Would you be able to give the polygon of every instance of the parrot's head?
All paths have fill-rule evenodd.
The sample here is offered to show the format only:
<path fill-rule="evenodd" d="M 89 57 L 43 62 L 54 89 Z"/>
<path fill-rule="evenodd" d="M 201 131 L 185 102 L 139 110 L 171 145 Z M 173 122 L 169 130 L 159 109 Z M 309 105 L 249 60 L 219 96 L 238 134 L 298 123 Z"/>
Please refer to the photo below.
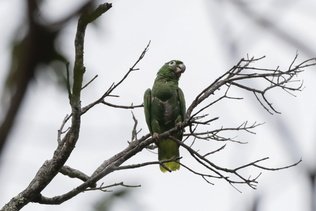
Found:
<path fill-rule="evenodd" d="M 182 61 L 176 60 L 171 60 L 163 65 L 158 72 L 157 75 L 161 77 L 166 78 L 173 80 L 178 80 L 183 72 L 184 72 L 186 68 Z"/>

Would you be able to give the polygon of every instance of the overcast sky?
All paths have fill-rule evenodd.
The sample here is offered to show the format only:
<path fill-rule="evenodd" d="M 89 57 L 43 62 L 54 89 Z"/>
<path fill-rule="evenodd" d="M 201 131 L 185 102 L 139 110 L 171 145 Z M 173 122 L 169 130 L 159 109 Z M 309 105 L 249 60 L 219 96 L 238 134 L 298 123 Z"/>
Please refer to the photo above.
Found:
<path fill-rule="evenodd" d="M 113 7 L 97 21 L 96 26 L 89 26 L 86 36 L 85 51 L 85 62 L 87 69 L 86 82 L 96 74 L 100 76 L 83 93 L 82 105 L 86 105 L 99 97 L 113 82 L 117 82 L 135 61 L 150 39 L 150 49 L 139 65 L 140 70 L 132 74 L 116 92 L 121 98 L 108 100 L 120 104 L 142 103 L 143 94 L 146 89 L 151 87 L 157 71 L 164 63 L 172 59 L 182 60 L 188 68 L 179 81 L 188 105 L 200 91 L 227 70 L 241 58 L 247 55 L 259 57 L 265 55 L 266 59 L 257 65 L 272 68 L 280 66 L 286 69 L 298 51 L 300 61 L 310 57 L 313 52 L 300 49 L 301 45 L 294 45 L 276 32 L 272 32 L 259 26 L 233 3 L 229 1 L 203 0 L 180 0 L 166 1 L 140 0 L 128 1 L 118 0 L 113 2 Z M 129 199 L 120 201 L 112 210 L 207 210 L 228 211 L 249 209 L 255 197 L 262 196 L 260 211 L 286 210 L 288 211 L 307 210 L 310 196 L 308 183 L 303 172 L 306 167 L 315 169 L 316 158 L 314 154 L 316 133 L 312 130 L 316 119 L 315 108 L 316 104 L 314 92 L 316 86 L 314 69 L 302 74 L 305 88 L 296 98 L 281 91 L 271 94 L 271 100 L 283 114 L 270 116 L 252 96 L 236 90 L 234 93 L 245 98 L 242 102 L 224 102 L 210 109 L 210 115 L 222 117 L 217 125 L 238 126 L 245 120 L 267 123 L 256 130 L 257 135 L 241 135 L 248 145 L 228 144 L 226 150 L 214 156 L 214 160 L 226 167 L 268 156 L 271 158 L 265 164 L 272 167 L 277 167 L 293 163 L 302 157 L 304 162 L 299 167 L 277 172 L 263 172 L 256 191 L 246 187 L 240 187 L 242 194 L 223 181 L 213 181 L 215 185 L 210 185 L 197 176 L 183 169 L 171 174 L 162 174 L 157 166 L 113 173 L 100 181 L 106 184 L 124 181 L 126 184 L 143 186 L 133 190 Z M 25 188 L 45 160 L 50 159 L 57 144 L 57 131 L 65 115 L 70 112 L 67 95 L 52 80 L 44 79 L 32 84 L 2 159 L 0 175 L 0 206 Z M 67 164 L 90 174 L 103 161 L 126 147 L 131 135 L 133 123 L 130 111 L 98 106 L 83 117 L 82 129 L 77 146 Z M 266 17 L 274 23 L 277 29 L 288 33 L 300 42 L 307 44 L 308 49 L 316 49 L 316 21 L 316 4 L 313 0 L 291 1 L 272 0 L 268 1 L 249 1 L 248 7 L 257 15 Z M 0 5 L 0 15 L 1 23 L 0 55 L 1 82 L 3 82 L 9 58 L 10 40 L 23 16 L 24 4 L 17 0 L 1 0 Z M 96 192 L 83 193 L 58 207 L 29 204 L 23 210 L 29 211 L 76 210 L 91 210 L 94 203 L 108 193 Z M 48 19 L 55 20 L 72 10 L 78 1 L 47 0 L 42 11 Z M 48 196 L 58 195 L 76 186 L 80 182 L 58 175 L 43 193 Z M 75 31 L 75 22 L 65 29 L 63 35 L 57 44 L 71 59 L 74 53 L 73 42 Z M 158 155 L 145 150 L 127 162 L 133 163 L 156 160 Z M 142 109 L 136 109 L 134 112 L 142 129 L 141 136 L 148 133 Z M 183 160 L 189 165 L 192 161 L 187 153 L 182 150 Z M 207 143 L 207 145 L 201 144 L 201 148 L 208 146 L 210 150 L 217 148 L 218 143 Z M 259 171 L 250 168 L 246 173 L 254 175 Z"/>

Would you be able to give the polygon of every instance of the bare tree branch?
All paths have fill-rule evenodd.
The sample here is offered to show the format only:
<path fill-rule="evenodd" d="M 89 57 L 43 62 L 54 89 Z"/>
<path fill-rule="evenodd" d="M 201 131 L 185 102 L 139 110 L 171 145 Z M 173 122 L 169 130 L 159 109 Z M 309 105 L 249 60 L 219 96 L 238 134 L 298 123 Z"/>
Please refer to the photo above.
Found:
<path fill-rule="evenodd" d="M 195 116 L 191 115 L 192 111 L 200 104 L 206 100 L 209 96 L 214 94 L 221 87 L 225 85 L 229 88 L 229 87 L 234 86 L 246 91 L 253 93 L 259 102 L 269 113 L 273 114 L 273 112 L 278 113 L 278 112 L 273 106 L 271 102 L 266 98 L 266 94 L 271 90 L 276 88 L 280 88 L 285 91 L 291 92 L 296 91 L 300 91 L 302 87 L 302 83 L 299 81 L 293 79 L 305 68 L 316 65 L 316 59 L 314 58 L 304 61 L 297 65 L 294 65 L 297 59 L 297 54 L 290 65 L 288 70 L 272 69 L 260 68 L 252 66 L 252 64 L 259 61 L 265 57 L 245 59 L 241 59 L 237 64 L 224 74 L 218 78 L 211 84 L 207 87 L 197 96 L 193 102 L 189 107 L 187 111 L 187 119 Z M 265 88 L 255 87 L 245 83 L 250 80 L 255 81 L 257 85 L 261 83 L 265 84 Z M 227 92 L 226 94 L 217 100 L 210 103 L 213 104 L 224 98 L 227 98 Z"/>
<path fill-rule="evenodd" d="M 82 87 L 82 89 L 84 89 L 92 83 L 98 76 L 99 75 L 95 75 L 91 80 Z"/>
<path fill-rule="evenodd" d="M 89 178 L 89 176 L 88 176 L 84 173 L 78 170 L 65 165 L 58 171 L 62 174 L 67 176 L 71 178 L 77 178 L 83 181 L 84 182 L 88 180 Z M 90 187 L 96 187 L 96 184 L 94 184 Z"/>
<path fill-rule="evenodd" d="M 15 197 L 10 200 L 1 210 L 15 211 L 20 209 L 30 202 L 36 201 L 40 196 L 41 191 L 47 186 L 60 170 L 66 162 L 75 146 L 79 136 L 81 118 L 81 92 L 83 76 L 85 69 L 83 59 L 84 38 L 87 25 L 93 20 L 101 15 L 111 8 L 112 5 L 106 3 L 101 5 L 91 12 L 82 14 L 79 19 L 77 27 L 77 31 L 75 41 L 75 55 L 74 76 L 71 96 L 70 97 L 70 103 L 72 111 L 71 117 L 72 119 L 70 128 L 62 139 L 58 136 L 59 143 L 57 148 L 54 153 L 53 157 L 49 160 L 45 161 L 38 171 L 36 175 L 26 189 L 25 189 Z M 63 122 L 62 127 L 65 126 Z M 89 185 L 92 186 L 93 182 Z"/>
<path fill-rule="evenodd" d="M 133 169 L 147 166 L 152 165 L 162 165 L 164 168 L 169 169 L 163 164 L 171 161 L 178 161 L 182 158 L 180 156 L 179 158 L 169 159 L 162 161 L 158 161 L 146 162 L 137 164 L 133 164 L 122 166 L 117 167 L 116 170 L 120 170 Z"/>
<path fill-rule="evenodd" d="M 143 107 L 143 104 L 137 105 L 133 105 L 133 104 L 129 106 L 122 105 L 118 105 L 110 103 L 105 101 L 101 101 L 102 104 L 115 108 L 126 109 L 131 109 Z"/>
<path fill-rule="evenodd" d="M 258 164 L 263 161 L 269 159 L 268 157 L 262 158 L 246 164 L 231 169 L 229 168 L 224 168 L 219 166 L 212 162 L 205 157 L 210 154 L 201 155 L 195 150 L 191 147 L 180 141 L 172 137 L 170 137 L 174 140 L 182 147 L 186 149 L 192 156 L 195 160 L 207 169 L 211 173 L 201 173 L 192 169 L 186 165 L 180 164 L 191 172 L 202 177 L 205 181 L 207 176 L 209 178 L 221 179 L 225 180 L 235 188 L 239 191 L 239 189 L 234 185 L 239 184 L 247 184 L 250 188 L 255 189 L 258 182 L 257 180 L 261 173 L 254 177 L 248 176 L 244 176 L 239 173 L 240 170 L 250 167 L 253 167 L 265 170 L 273 171 L 277 170 L 281 170 L 292 167 L 298 165 L 301 161 L 301 159 L 297 162 L 293 164 L 282 167 L 276 168 L 271 168 L 262 166 Z M 214 152 L 221 150 L 223 149 L 220 148 Z M 213 184 L 208 179 L 207 182 Z"/>
<path fill-rule="evenodd" d="M 99 190 L 105 192 L 111 192 L 113 191 L 108 189 L 119 186 L 124 187 L 130 188 L 134 188 L 141 187 L 141 185 L 127 185 L 122 182 L 118 183 L 116 183 L 109 185 L 104 186 L 104 183 L 102 183 L 99 187 L 95 187 L 87 189 L 87 191 Z"/>
<path fill-rule="evenodd" d="M 107 97 L 111 96 L 112 92 L 120 85 L 123 83 L 130 74 L 131 73 L 138 70 L 136 67 L 138 64 L 144 57 L 149 48 L 150 44 L 150 40 L 147 45 L 140 55 L 136 62 L 132 65 L 127 72 L 117 84 L 113 83 L 108 89 L 100 98 L 86 106 L 82 108 L 82 114 L 86 113 L 87 111 L 96 105 L 102 103 L 109 106 L 117 108 L 132 109 L 138 107 L 142 107 L 142 105 L 130 106 L 115 105 L 107 102 L 104 99 Z"/>

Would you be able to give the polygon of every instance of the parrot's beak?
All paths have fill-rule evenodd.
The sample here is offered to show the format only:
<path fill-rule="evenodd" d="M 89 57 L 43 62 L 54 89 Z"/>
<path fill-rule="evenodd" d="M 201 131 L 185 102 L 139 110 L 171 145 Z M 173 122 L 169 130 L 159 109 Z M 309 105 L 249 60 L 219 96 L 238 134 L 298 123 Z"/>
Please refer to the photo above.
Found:
<path fill-rule="evenodd" d="M 181 75 L 184 71 L 185 73 L 186 66 L 183 64 L 179 64 L 178 66 L 177 64 L 176 70 L 176 74 L 179 75 Z"/>

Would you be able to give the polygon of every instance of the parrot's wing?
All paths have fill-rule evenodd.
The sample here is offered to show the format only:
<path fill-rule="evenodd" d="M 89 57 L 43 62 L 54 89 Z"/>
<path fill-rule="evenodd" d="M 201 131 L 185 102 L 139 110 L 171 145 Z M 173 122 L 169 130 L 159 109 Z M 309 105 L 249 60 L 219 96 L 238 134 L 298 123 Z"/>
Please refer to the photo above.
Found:
<path fill-rule="evenodd" d="M 145 92 L 144 95 L 144 109 L 146 121 L 147 124 L 151 134 L 152 134 L 151 119 L 151 89 L 148 88 Z"/>
<path fill-rule="evenodd" d="M 178 87 L 178 95 L 180 107 L 180 114 L 182 118 L 182 122 L 184 120 L 186 112 L 185 100 L 183 92 L 180 87 L 179 89 Z"/>

